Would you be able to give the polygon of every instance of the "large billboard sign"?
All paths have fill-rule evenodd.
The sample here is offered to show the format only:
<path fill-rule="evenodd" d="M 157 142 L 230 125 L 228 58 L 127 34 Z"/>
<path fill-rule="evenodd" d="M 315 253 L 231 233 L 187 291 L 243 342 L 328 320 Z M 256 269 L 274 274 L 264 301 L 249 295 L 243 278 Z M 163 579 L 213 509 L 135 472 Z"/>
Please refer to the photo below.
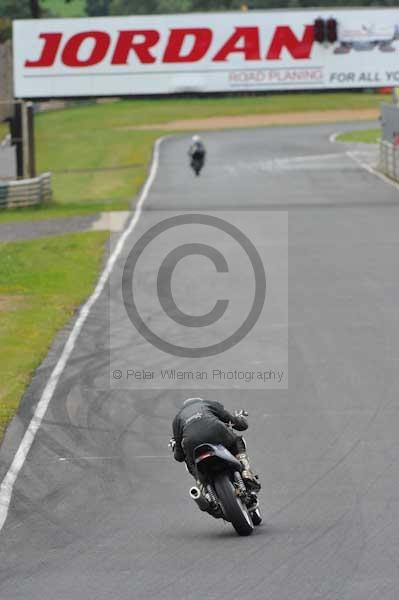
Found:
<path fill-rule="evenodd" d="M 198 92 L 375 87 L 399 84 L 399 9 L 385 9 L 262 11 L 70 19 L 28 20 L 14 21 L 14 77 L 16 97 L 32 98 L 39 97 L 98 96 Z M 321 44 L 315 41 L 313 24 L 317 18 L 337 20 L 337 42 Z"/>

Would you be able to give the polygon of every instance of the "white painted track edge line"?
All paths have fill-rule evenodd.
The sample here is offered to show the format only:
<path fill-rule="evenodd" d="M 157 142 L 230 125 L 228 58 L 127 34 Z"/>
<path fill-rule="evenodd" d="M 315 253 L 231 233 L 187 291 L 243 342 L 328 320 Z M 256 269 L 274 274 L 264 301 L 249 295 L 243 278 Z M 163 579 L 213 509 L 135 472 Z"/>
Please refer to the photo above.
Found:
<path fill-rule="evenodd" d="M 7 518 L 14 486 L 36 436 L 60 378 L 63 372 L 84 324 L 93 306 L 101 294 L 128 237 L 134 229 L 140 217 L 143 204 L 153 183 L 157 172 L 159 160 L 159 148 L 166 136 L 157 139 L 155 143 L 150 171 L 146 181 L 142 189 L 134 212 L 128 225 L 120 237 L 101 274 L 94 291 L 83 306 L 62 351 L 60 356 L 46 384 L 34 413 L 16 452 L 13 460 L 0 486 L 0 533 Z"/>
<path fill-rule="evenodd" d="M 341 132 L 337 131 L 333 133 L 329 136 L 329 142 L 332 143 L 336 143 L 336 139 L 338 135 L 340 135 Z"/>

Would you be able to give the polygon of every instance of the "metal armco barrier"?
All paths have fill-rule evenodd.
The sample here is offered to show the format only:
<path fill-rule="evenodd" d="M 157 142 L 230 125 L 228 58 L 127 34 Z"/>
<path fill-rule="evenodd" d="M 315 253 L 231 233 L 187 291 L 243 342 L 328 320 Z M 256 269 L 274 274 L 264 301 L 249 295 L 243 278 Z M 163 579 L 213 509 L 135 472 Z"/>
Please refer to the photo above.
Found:
<path fill-rule="evenodd" d="M 389 142 L 383 140 L 380 142 L 379 165 L 379 170 L 389 177 L 394 180 L 399 181 L 399 147 Z"/>
<path fill-rule="evenodd" d="M 381 123 L 382 133 L 381 137 L 383 141 L 394 143 L 397 138 L 398 140 L 399 132 L 399 107 L 394 104 L 390 104 L 383 103 L 381 106 Z"/>
<path fill-rule="evenodd" d="M 45 173 L 35 178 L 15 181 L 0 182 L 0 208 L 12 208 L 36 205 L 46 201 L 50 201 L 52 196 L 51 179 L 51 173 Z"/>
<path fill-rule="evenodd" d="M 385 103 L 381 105 L 381 125 L 382 131 L 379 152 L 379 170 L 395 181 L 399 181 L 399 107 L 394 104 L 389 105 Z"/>

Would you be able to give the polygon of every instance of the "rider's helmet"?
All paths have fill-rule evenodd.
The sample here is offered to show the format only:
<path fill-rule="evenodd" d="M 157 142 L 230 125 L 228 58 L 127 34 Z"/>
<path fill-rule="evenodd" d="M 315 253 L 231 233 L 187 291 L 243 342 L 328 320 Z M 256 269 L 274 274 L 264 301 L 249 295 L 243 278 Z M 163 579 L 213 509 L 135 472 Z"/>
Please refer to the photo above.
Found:
<path fill-rule="evenodd" d="M 197 135 L 193 135 L 192 137 L 192 141 L 193 143 L 197 143 L 200 142 L 200 137 Z"/>

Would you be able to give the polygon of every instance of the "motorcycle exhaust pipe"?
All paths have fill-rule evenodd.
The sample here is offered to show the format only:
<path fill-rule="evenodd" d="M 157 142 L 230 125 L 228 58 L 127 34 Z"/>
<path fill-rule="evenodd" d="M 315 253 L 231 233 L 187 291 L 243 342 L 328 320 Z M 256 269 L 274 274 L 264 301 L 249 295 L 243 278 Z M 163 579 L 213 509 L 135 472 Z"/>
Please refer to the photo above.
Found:
<path fill-rule="evenodd" d="M 189 490 L 189 494 L 192 499 L 197 505 L 201 511 L 208 511 L 210 508 L 210 504 L 207 499 L 203 496 L 198 488 L 194 486 Z"/>

